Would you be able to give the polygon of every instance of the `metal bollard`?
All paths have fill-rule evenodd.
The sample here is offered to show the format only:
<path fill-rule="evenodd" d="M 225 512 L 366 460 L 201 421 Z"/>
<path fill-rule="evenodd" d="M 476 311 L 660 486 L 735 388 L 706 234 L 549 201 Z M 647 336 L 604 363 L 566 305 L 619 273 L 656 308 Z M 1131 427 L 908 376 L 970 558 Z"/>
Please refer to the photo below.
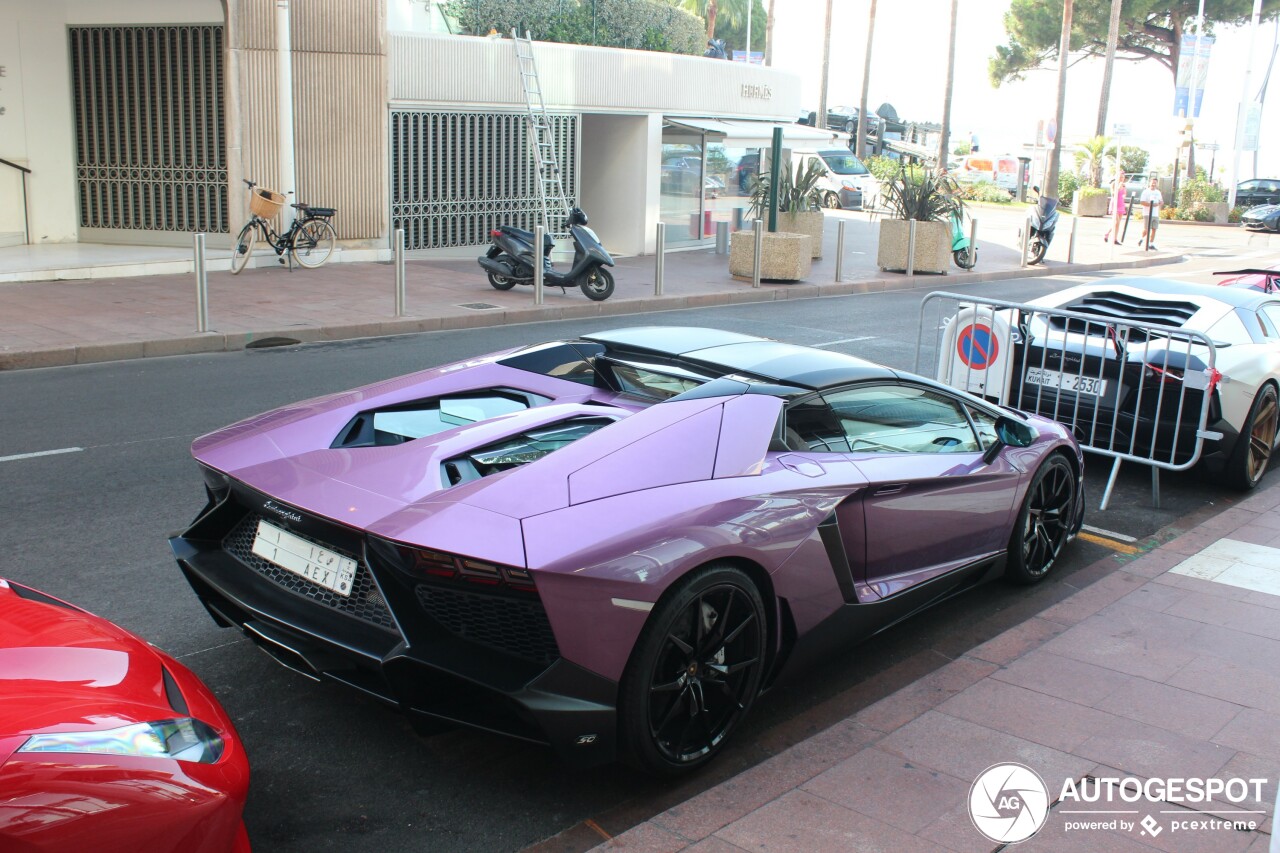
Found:
<path fill-rule="evenodd" d="M 907 264 L 905 274 L 909 276 L 914 276 L 914 252 L 916 244 L 917 228 L 917 221 L 913 219 L 909 221 L 908 245 L 907 252 Z"/>
<path fill-rule="evenodd" d="M 534 291 L 534 305 L 544 305 L 544 255 L 543 250 L 545 238 L 545 230 L 543 224 L 537 224 L 534 229 L 534 246 L 533 250 L 534 258 L 534 281 L 533 285 Z"/>
<path fill-rule="evenodd" d="M 1069 237 L 1068 256 L 1068 263 L 1074 263 L 1074 257 L 1077 233 L 1078 217 L 1073 214 L 1071 228 Z"/>
<path fill-rule="evenodd" d="M 1028 266 L 1027 257 L 1029 245 L 1030 225 L 1030 217 L 1028 216 L 1024 223 L 1021 236 L 1021 255 L 1020 266 L 1024 268 Z"/>
<path fill-rule="evenodd" d="M 715 255 L 725 255 L 729 253 L 729 222 L 725 221 L 716 221 Z"/>
<path fill-rule="evenodd" d="M 752 287 L 757 289 L 761 287 L 761 277 L 763 234 L 764 234 L 763 223 L 759 218 L 753 221 L 753 256 L 752 279 Z"/>
<path fill-rule="evenodd" d="M 654 296 L 662 296 L 664 292 L 665 262 L 665 239 L 666 223 L 658 222 L 656 228 L 655 261 L 655 279 Z"/>
<path fill-rule="evenodd" d="M 969 237 L 969 250 L 971 254 L 971 258 L 976 265 L 977 253 L 977 246 L 976 239 L 977 223 L 976 219 L 971 218 L 971 221 Z"/>
<path fill-rule="evenodd" d="M 732 229 L 734 232 L 743 230 L 744 224 L 744 208 L 740 207 L 733 208 L 732 217 Z"/>
<path fill-rule="evenodd" d="M 194 236 L 194 270 L 196 281 L 196 331 L 201 333 L 208 332 L 208 295 L 207 276 L 205 260 L 205 246 L 206 234 L 197 232 Z"/>
<path fill-rule="evenodd" d="M 840 282 L 843 277 L 843 266 L 845 250 L 846 220 L 842 219 L 838 222 L 836 256 L 835 273 L 834 282 Z"/>
<path fill-rule="evenodd" d="M 395 317 L 405 317 L 406 303 L 406 278 L 404 260 L 405 233 L 403 228 L 396 228 L 394 236 L 395 301 Z"/>

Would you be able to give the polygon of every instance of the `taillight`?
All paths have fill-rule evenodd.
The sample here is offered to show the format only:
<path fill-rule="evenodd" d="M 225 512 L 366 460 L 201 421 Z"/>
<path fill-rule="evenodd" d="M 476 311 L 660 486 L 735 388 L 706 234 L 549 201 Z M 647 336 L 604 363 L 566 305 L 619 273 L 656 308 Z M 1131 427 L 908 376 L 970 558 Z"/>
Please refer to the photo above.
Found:
<path fill-rule="evenodd" d="M 400 546 L 401 553 L 411 558 L 411 564 L 416 572 L 434 577 L 493 587 L 504 587 L 524 591 L 536 591 L 532 574 L 526 569 L 502 565 L 427 549 L 411 548 Z"/>
<path fill-rule="evenodd" d="M 495 238 L 500 237 L 503 233 L 499 230 L 495 229 L 490 232 L 490 236 Z"/>

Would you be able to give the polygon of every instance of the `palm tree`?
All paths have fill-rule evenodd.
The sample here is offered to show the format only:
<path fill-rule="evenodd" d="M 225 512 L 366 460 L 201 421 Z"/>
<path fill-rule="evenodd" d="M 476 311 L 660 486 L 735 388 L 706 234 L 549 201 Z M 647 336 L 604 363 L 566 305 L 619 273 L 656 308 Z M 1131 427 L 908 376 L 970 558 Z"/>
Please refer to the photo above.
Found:
<path fill-rule="evenodd" d="M 859 109 L 859 120 L 857 128 L 856 147 L 856 156 L 861 159 L 866 157 L 866 129 L 868 122 L 862 118 L 868 115 L 867 104 L 875 22 L 876 10 L 876 0 L 871 0 L 869 16 L 868 32 Z"/>
<path fill-rule="evenodd" d="M 1090 187 L 1099 187 L 1101 182 L 1101 173 L 1104 162 L 1113 145 L 1112 140 L 1102 135 L 1098 135 L 1077 146 L 1075 153 L 1076 168 L 1087 173 Z"/>
<path fill-rule="evenodd" d="M 824 32 L 824 46 L 822 64 L 817 126 L 823 128 L 827 128 L 827 94 L 829 79 L 829 61 L 830 57 L 832 12 L 833 0 L 826 0 Z"/>
<path fill-rule="evenodd" d="M 766 24 L 766 38 L 764 64 L 767 66 L 772 66 L 773 34 L 773 29 L 775 17 L 774 12 L 774 8 L 775 0 L 768 0 Z"/>
<path fill-rule="evenodd" d="M 948 62 L 941 131 L 938 152 L 938 165 L 940 169 L 945 169 L 948 157 L 948 147 L 950 128 L 951 98 L 952 99 L 957 31 L 958 0 L 952 0 Z"/>
<path fill-rule="evenodd" d="M 727 20 L 735 22 L 746 18 L 749 0 L 678 0 L 674 5 L 698 15 L 707 21 L 707 40 L 714 39 L 717 19 L 722 14 Z"/>

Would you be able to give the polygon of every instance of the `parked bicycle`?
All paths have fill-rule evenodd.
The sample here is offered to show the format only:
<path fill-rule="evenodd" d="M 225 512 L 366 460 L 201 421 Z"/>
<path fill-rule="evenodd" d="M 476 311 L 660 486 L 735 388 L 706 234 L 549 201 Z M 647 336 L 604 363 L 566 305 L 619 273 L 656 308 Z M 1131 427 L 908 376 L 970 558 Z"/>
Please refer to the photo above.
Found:
<path fill-rule="evenodd" d="M 273 248 L 283 265 L 288 257 L 304 268 L 318 268 L 330 258 L 336 242 L 336 233 L 328 220 L 337 213 L 333 208 L 316 207 L 301 203 L 291 204 L 300 214 L 284 233 L 277 233 L 270 223 L 284 205 L 287 196 L 268 189 L 258 187 L 255 182 L 245 179 L 250 195 L 251 218 L 242 228 L 234 242 L 231 263 L 231 274 L 237 274 L 243 270 L 255 248 L 260 233 L 267 244 Z"/>

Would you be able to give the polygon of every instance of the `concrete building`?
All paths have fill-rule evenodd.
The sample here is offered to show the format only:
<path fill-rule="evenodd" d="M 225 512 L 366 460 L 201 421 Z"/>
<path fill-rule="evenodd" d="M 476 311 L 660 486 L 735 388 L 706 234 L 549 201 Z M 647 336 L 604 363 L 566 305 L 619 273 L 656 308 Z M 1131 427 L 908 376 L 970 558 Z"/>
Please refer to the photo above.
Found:
<path fill-rule="evenodd" d="M 512 41 L 450 35 L 431 0 L 268 0 L 0 0 L 0 164 L 0 244 L 65 242 L 188 245 L 195 231 L 208 232 L 211 246 L 224 245 L 248 215 L 244 177 L 339 211 L 333 223 L 347 255 L 386 253 L 394 228 L 404 227 L 409 250 L 472 254 L 497 224 L 532 225 L 539 208 L 526 132 L 526 103 Z M 712 222 L 745 205 L 746 176 L 759 167 L 773 127 L 784 126 L 789 144 L 824 144 L 832 133 L 798 125 L 799 81 L 793 74 L 745 64 L 643 51 L 536 43 L 543 96 L 552 116 L 568 196 L 587 211 L 603 242 L 619 255 L 652 251 L 656 222 L 667 221 L 670 245 L 708 240 Z"/>

